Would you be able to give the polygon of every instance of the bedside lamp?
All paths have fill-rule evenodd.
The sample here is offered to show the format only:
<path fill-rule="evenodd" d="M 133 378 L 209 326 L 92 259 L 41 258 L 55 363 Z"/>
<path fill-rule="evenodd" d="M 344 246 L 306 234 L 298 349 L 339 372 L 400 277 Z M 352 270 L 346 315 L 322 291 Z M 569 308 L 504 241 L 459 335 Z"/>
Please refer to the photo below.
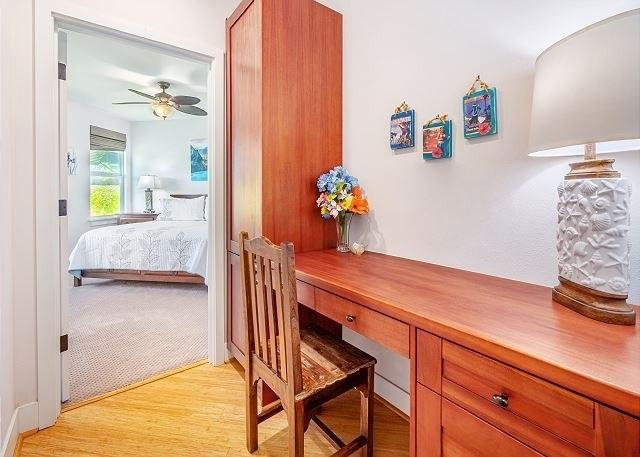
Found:
<path fill-rule="evenodd" d="M 628 304 L 630 241 L 629 235 L 631 183 L 613 168 L 614 158 L 596 158 L 596 153 L 609 153 L 640 150 L 640 8 L 604 20 L 579 31 L 553 45 L 542 53 L 536 61 L 529 148 L 531 156 L 542 157 L 584 155 L 584 160 L 570 164 L 570 171 L 559 186 L 557 247 L 559 283 L 553 290 L 554 300 L 588 317 L 609 323 L 634 325 L 637 313 Z"/>
<path fill-rule="evenodd" d="M 159 180 L 157 176 L 153 175 L 143 175 L 139 177 L 138 187 L 145 190 L 145 213 L 154 213 L 153 204 L 153 189 L 159 188 Z"/>

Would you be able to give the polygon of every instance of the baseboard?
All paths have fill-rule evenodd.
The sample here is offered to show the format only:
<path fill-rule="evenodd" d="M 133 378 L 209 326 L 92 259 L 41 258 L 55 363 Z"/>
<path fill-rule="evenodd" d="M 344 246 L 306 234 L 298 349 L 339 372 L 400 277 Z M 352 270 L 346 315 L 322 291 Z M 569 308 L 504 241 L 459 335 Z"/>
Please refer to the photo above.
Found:
<path fill-rule="evenodd" d="M 14 449 L 13 456 L 14 457 L 20 457 L 22 451 L 22 447 L 24 442 L 24 439 L 28 437 L 37 433 L 39 429 L 32 429 L 27 431 L 26 431 L 19 434 L 17 442 Z"/>
<path fill-rule="evenodd" d="M 11 418 L 7 432 L 2 442 L 2 447 L 0 451 L 0 457 L 13 457 L 19 437 L 21 433 L 37 429 L 37 402 L 32 402 L 16 408 Z"/>
<path fill-rule="evenodd" d="M 387 402 L 401 412 L 408 416 L 410 409 L 410 395 L 405 391 L 376 372 L 375 381 L 375 391 L 377 395 L 381 397 Z"/>

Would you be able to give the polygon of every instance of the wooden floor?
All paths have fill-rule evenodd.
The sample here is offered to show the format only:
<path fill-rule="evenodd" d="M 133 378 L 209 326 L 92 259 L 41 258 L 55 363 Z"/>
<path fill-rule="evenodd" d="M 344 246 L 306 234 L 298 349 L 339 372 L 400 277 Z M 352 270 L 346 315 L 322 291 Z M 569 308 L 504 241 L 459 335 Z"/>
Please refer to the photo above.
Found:
<path fill-rule="evenodd" d="M 244 381 L 233 364 L 218 367 L 203 365 L 64 413 L 55 426 L 24 438 L 19 456 L 197 456 L 230 457 L 251 455 L 246 451 L 244 433 Z M 408 422 L 378 402 L 375 413 L 375 456 L 408 456 L 409 432 Z M 351 392 L 326 405 L 321 416 L 345 441 L 349 441 L 358 434 L 359 393 Z M 259 449 L 254 455 L 280 457 L 287 456 L 287 426 L 285 416 L 281 413 L 260 426 Z M 305 437 L 306 456 L 330 456 L 334 451 L 316 429 L 310 427 Z"/>

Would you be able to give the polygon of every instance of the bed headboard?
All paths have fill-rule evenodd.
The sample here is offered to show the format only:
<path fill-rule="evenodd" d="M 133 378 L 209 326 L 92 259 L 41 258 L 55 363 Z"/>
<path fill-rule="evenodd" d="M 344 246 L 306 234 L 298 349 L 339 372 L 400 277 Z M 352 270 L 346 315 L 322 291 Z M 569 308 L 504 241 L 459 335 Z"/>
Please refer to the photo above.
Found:
<path fill-rule="evenodd" d="M 170 194 L 170 196 L 174 198 L 187 199 L 192 199 L 202 197 L 202 196 L 207 197 L 207 194 Z"/>

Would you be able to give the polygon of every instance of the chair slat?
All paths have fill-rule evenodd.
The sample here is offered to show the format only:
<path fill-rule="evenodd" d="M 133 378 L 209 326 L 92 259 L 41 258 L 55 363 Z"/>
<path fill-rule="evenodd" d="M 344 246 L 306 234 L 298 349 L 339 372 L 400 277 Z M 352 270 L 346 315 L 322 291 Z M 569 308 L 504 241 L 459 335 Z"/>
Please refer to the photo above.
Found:
<path fill-rule="evenodd" d="M 281 271 L 280 264 L 277 263 L 273 271 L 273 277 L 274 291 L 276 302 L 277 319 L 279 332 L 278 331 L 278 336 L 280 355 L 280 376 L 283 381 L 287 382 L 287 361 L 285 345 L 285 341 L 286 335 L 285 331 L 283 307 L 282 288 Z"/>
<path fill-rule="evenodd" d="M 264 262 L 264 271 L 267 313 L 269 324 L 269 343 L 271 355 L 271 367 L 274 372 L 278 373 L 278 362 L 276 338 L 278 333 L 278 329 L 276 325 L 273 295 L 274 297 L 274 293 L 272 283 L 272 261 L 265 257 Z"/>
<path fill-rule="evenodd" d="M 248 267 L 251 299 L 249 305 L 251 309 L 253 324 L 253 329 L 255 352 L 261 358 L 259 328 L 259 320 L 257 312 L 256 285 L 255 257 L 252 252 L 248 252 Z M 247 348 L 247 356 L 249 356 L 253 348 Z"/>
<path fill-rule="evenodd" d="M 265 295 L 266 292 L 265 287 L 264 274 L 265 276 L 263 259 L 261 255 L 256 255 L 257 285 L 256 283 L 257 293 L 257 302 L 258 316 L 260 328 L 259 332 L 261 351 L 261 357 L 268 366 L 271 366 L 268 345 L 268 329 L 265 305 L 266 304 Z"/>

